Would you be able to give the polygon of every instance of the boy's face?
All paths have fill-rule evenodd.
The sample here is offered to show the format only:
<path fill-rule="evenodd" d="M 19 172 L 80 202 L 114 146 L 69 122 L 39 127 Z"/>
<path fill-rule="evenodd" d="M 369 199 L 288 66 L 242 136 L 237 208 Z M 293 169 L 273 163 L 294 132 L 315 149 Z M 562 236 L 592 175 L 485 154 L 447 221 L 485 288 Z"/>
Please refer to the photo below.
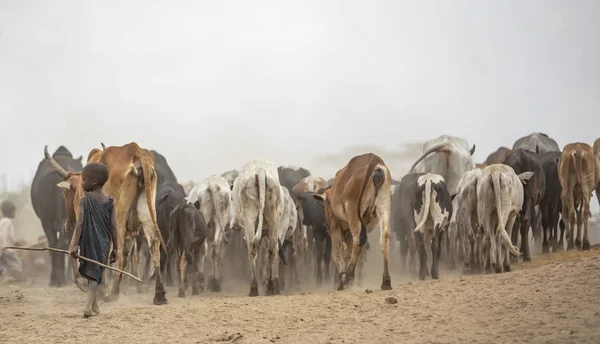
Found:
<path fill-rule="evenodd" d="M 95 190 L 97 187 L 97 179 L 93 178 L 91 178 L 88 174 L 84 173 L 82 175 L 82 186 L 83 190 L 87 192 Z"/>

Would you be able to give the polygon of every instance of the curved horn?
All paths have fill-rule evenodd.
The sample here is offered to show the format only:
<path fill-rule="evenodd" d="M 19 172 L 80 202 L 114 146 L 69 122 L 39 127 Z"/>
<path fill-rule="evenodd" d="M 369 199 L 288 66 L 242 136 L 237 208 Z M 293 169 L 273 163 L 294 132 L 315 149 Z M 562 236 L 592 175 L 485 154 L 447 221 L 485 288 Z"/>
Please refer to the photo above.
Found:
<path fill-rule="evenodd" d="M 106 149 L 105 145 L 103 145 L 105 144 L 101 142 L 101 144 L 103 151 Z"/>
<path fill-rule="evenodd" d="M 44 152 L 45 158 L 53 169 L 63 178 L 65 179 L 69 177 L 69 172 L 68 172 L 63 168 L 52 158 L 48 152 L 47 144 L 44 149 Z"/>

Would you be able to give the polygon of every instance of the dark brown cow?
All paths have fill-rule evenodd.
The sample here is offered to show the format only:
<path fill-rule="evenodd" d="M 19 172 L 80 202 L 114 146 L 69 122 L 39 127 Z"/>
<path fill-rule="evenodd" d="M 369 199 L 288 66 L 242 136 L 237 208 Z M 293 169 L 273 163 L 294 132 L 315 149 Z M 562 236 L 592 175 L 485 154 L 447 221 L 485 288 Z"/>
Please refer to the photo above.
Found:
<path fill-rule="evenodd" d="M 167 303 L 160 270 L 160 245 L 166 248 L 157 224 L 155 205 L 157 178 L 154 167 L 154 158 L 150 151 L 139 147 L 134 141 L 123 146 L 110 146 L 103 150 L 93 149 L 89 154 L 87 163 L 98 162 L 105 164 L 109 168 L 110 177 L 103 189 L 108 194 L 113 196 L 116 204 L 116 218 L 118 230 L 117 244 L 117 267 L 124 271 L 126 264 L 125 241 L 128 234 L 133 237 L 137 236 L 138 229 L 141 225 L 150 250 L 155 278 L 155 289 L 154 304 L 158 305 Z M 45 155 L 46 159 L 58 174 L 65 180 L 57 185 L 64 188 L 65 199 L 73 199 L 72 207 L 67 208 L 68 216 L 79 216 L 79 200 L 83 195 L 80 173 L 68 172 L 58 165 L 45 149 Z M 108 300 L 118 298 L 122 274 L 116 273 L 113 281 Z M 79 274 L 74 268 L 75 281 Z M 75 244 L 72 237 L 71 248 Z"/>
<path fill-rule="evenodd" d="M 489 155 L 486 159 L 483 164 L 488 165 L 494 164 L 501 163 L 503 162 L 505 158 L 511 150 L 509 148 L 505 147 L 500 147 L 494 152 Z"/>
<path fill-rule="evenodd" d="M 593 149 L 589 144 L 578 142 L 566 145 L 563 150 L 559 163 L 558 169 L 560 182 L 562 186 L 561 198 L 562 208 L 562 216 L 565 220 L 567 236 L 567 250 L 574 248 L 573 237 L 576 221 L 578 230 L 574 245 L 584 250 L 589 250 L 590 244 L 588 230 L 588 222 L 590 215 L 590 203 L 591 193 L 598 184 L 600 176 L 599 167 L 595 158 Z M 581 240 L 582 224 L 583 226 L 583 244 Z"/>
<path fill-rule="evenodd" d="M 596 161 L 596 162 L 600 168 L 600 138 L 596 139 L 593 145 L 593 149 Z M 596 190 L 596 197 L 600 207 L 600 182 L 596 187 L 595 192 Z"/>
<path fill-rule="evenodd" d="M 329 229 L 332 245 L 332 255 L 340 277 L 339 290 L 352 283 L 354 279 L 356 266 L 362 254 L 367 254 L 363 248 L 367 241 L 367 233 L 379 225 L 381 233 L 380 238 L 383 256 L 383 278 L 381 286 L 382 291 L 392 289 L 388 265 L 389 245 L 389 237 L 388 226 L 390 213 L 391 195 L 391 175 L 389 169 L 380 157 L 371 153 L 353 157 L 347 165 L 336 173 L 333 184 L 322 193 L 313 195 L 315 199 L 324 201 L 325 209 L 329 224 Z M 343 237 L 346 237 L 346 252 L 342 253 L 340 249 Z"/>

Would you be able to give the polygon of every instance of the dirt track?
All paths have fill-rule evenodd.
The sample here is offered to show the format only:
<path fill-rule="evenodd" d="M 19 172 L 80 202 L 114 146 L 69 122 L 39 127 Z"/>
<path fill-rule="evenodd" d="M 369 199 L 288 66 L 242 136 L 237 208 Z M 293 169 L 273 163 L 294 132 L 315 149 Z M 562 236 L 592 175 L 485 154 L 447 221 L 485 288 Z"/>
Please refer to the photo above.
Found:
<path fill-rule="evenodd" d="M 513 273 L 478 276 L 442 276 L 441 280 L 410 284 L 396 279 L 393 291 L 379 291 L 377 279 L 369 278 L 375 284 L 367 285 L 374 293 L 366 293 L 364 288 L 337 292 L 327 290 L 269 297 L 248 298 L 245 286 L 238 286 L 239 293 L 209 294 L 177 299 L 175 289 L 168 289 L 169 304 L 165 306 L 151 305 L 152 294 L 138 294 L 132 291 L 122 296 L 118 303 L 101 304 L 102 315 L 88 319 L 80 318 L 85 296 L 73 286 L 57 289 L 38 287 L 3 287 L 0 291 L 0 343 L 56 343 L 106 342 L 161 343 L 169 342 L 190 343 L 233 342 L 242 343 L 455 343 L 525 342 L 530 343 L 600 343 L 600 249 L 594 248 L 586 252 L 570 252 L 534 257 L 534 263 L 516 265 Z M 386 304 L 387 297 L 396 297 L 398 304 Z"/>

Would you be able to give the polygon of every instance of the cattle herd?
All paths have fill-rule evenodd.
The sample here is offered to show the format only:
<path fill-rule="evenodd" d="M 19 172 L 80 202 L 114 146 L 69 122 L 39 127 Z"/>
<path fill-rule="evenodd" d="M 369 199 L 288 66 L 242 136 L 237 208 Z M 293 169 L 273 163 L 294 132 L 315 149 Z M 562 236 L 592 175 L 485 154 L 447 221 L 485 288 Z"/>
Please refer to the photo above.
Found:
<path fill-rule="evenodd" d="M 534 133 L 516 141 L 511 149 L 502 147 L 490 155 L 483 164 L 475 164 L 472 158 L 475 148 L 462 138 L 444 135 L 426 142 L 421 156 L 399 182 L 392 180 L 390 170 L 380 157 L 371 153 L 355 156 L 328 181 L 310 174 L 307 169 L 291 166 L 276 166 L 273 162 L 261 159 L 249 161 L 236 170 L 209 176 L 194 185 L 181 186 L 163 156 L 132 143 L 91 149 L 86 163 L 101 162 L 109 167 L 110 177 L 103 189 L 116 200 L 117 237 L 116 268 L 135 271 L 145 282 L 137 284 L 139 293 L 152 278 L 155 284 L 154 305 L 167 303 L 163 281 L 173 285 L 173 272 L 178 276 L 179 296 L 184 297 L 190 283 L 193 296 L 206 290 L 221 292 L 224 262 L 229 261 L 249 280 L 249 296 L 259 296 L 259 287 L 267 295 L 275 295 L 285 288 L 299 288 L 306 277 L 320 284 L 330 280 L 330 266 L 333 259 L 333 284 L 339 291 L 355 283 L 361 286 L 366 253 L 370 246 L 367 233 L 378 227 L 383 260 L 381 290 L 392 289 L 390 274 L 390 247 L 399 247 L 399 261 L 391 263 L 422 280 L 428 277 L 439 279 L 438 261 L 444 260 L 451 269 L 461 265 L 464 273 L 482 273 L 510 271 L 512 262 L 531 260 L 529 241 L 530 227 L 535 242 L 542 242 L 542 253 L 566 249 L 590 249 L 588 225 L 592 192 L 600 193 L 600 138 L 591 146 L 585 143 L 570 143 L 561 151 L 557 143 L 545 134 Z M 44 149 L 45 158 L 39 164 L 31 189 L 33 207 L 42 224 L 49 246 L 67 250 L 77 220 L 79 200 L 83 193 L 81 185 L 82 157 L 74 158 L 67 148 L 61 146 L 51 155 Z M 78 278 L 75 260 L 59 253 L 50 253 L 51 263 L 50 285 L 58 287 Z M 118 298 L 122 275 L 105 270 L 107 285 L 102 288 L 106 300 Z"/>

